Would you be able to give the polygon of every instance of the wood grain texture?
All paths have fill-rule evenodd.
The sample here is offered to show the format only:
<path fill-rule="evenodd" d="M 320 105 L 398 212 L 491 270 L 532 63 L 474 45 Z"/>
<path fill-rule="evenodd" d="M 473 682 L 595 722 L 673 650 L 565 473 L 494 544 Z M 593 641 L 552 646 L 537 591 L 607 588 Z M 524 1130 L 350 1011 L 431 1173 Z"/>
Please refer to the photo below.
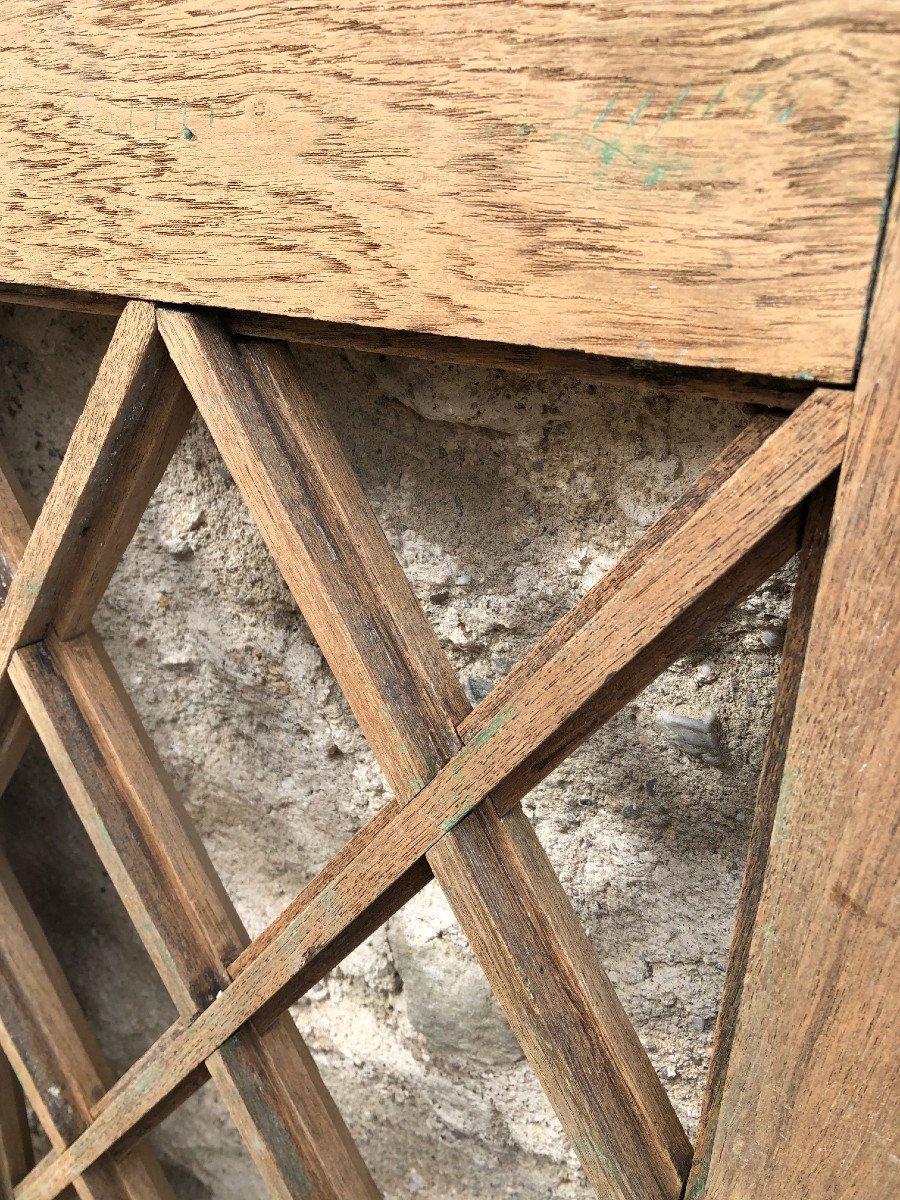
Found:
<path fill-rule="evenodd" d="M 454 730 L 470 705 L 333 434 L 299 379 L 296 365 L 286 349 L 271 343 L 229 344 L 212 321 L 192 323 L 203 357 L 191 371 L 175 313 L 162 313 L 159 319 L 185 373 L 197 385 L 196 402 L 315 636 L 360 721 L 399 804 L 408 803 L 462 745 Z M 502 824 L 487 797 L 484 815 L 471 814 L 433 848 L 428 859 L 566 1130 L 598 1195 L 614 1200 L 678 1200 L 691 1148 L 659 1081 L 526 818 L 519 813 Z M 217 372 L 208 395 L 202 384 L 209 366 Z"/>
<path fill-rule="evenodd" d="M 34 1162 L 31 1136 L 28 1127 L 23 1094 L 17 1079 L 5 1055 L 0 1050 L 0 1200 L 12 1200 L 14 1186 L 31 1168 Z"/>
<path fill-rule="evenodd" d="M 30 709 L 39 722 L 43 742 L 177 1008 L 189 1018 L 228 982 L 227 965 L 247 943 L 247 935 L 184 808 L 95 634 L 63 641 L 54 633 L 33 647 L 35 668 L 28 680 Z M 273 1197 L 372 1200 L 379 1195 L 291 1017 L 286 1014 L 261 1037 L 250 1026 L 220 1050 L 206 1064 Z M 112 515 L 100 552 L 81 566 L 84 574 L 73 582 L 66 611 L 88 620 L 93 604 L 77 604 L 74 599 L 103 593 L 93 583 L 111 572 L 146 503 L 146 490 L 162 471 L 193 408 L 171 363 L 162 369 L 166 387 L 150 417 L 150 433 L 130 444 L 116 459 L 121 473 L 115 495 L 99 498 L 104 511 Z M 18 564 L 27 556 L 31 509 L 5 457 L 0 462 L 0 590 L 17 577 Z M 30 719 L 16 695 L 4 744 L 9 763 L 0 760 L 0 776 L 11 774 L 31 733 Z M 142 444 L 151 463 L 142 462 Z"/>
<path fill-rule="evenodd" d="M 153 1112 L 249 1019 L 265 1023 L 313 983 L 336 942 L 365 920 L 365 914 L 402 883 L 428 851 L 516 770 L 518 765 L 592 699 L 617 690 L 616 678 L 740 560 L 782 529 L 785 517 L 838 466 L 842 458 L 850 397 L 841 392 L 822 392 L 805 403 L 642 566 L 597 615 L 524 685 L 513 705 L 452 757 L 436 777 L 403 806 L 393 800 L 229 967 L 233 982 L 188 1026 L 175 1026 L 114 1089 L 88 1131 L 66 1152 L 39 1165 L 16 1190 L 17 1200 L 50 1200 L 77 1174 Z M 192 345 L 191 318 L 185 318 L 186 347 Z M 34 651 L 18 651 L 17 661 Z"/>
<path fill-rule="evenodd" d="M 246 945 L 248 938 L 181 803 L 94 633 L 63 641 L 51 633 L 45 641 L 15 653 L 9 669 L 13 682 L 95 847 L 180 1013 L 189 1019 L 230 983 L 227 966 Z M 249 1026 L 210 1056 L 206 1065 L 273 1196 L 373 1200 L 379 1195 L 291 1019 L 286 1013 L 262 1036 Z"/>
<path fill-rule="evenodd" d="M 219 0 L 213 4 L 121 0 L 100 6 L 7 0 L 0 105 L 0 277 L 10 282 L 104 291 L 173 303 L 196 303 L 475 338 L 846 382 L 852 376 L 892 150 L 898 94 L 898 18 L 892 0 L 800 0 L 644 3 L 532 0 L 356 4 Z"/>
<path fill-rule="evenodd" d="M 799 691 L 814 605 L 828 539 L 836 481 L 830 479 L 810 498 L 805 519 L 802 550 L 785 640 L 774 706 L 759 779 L 744 875 L 736 912 L 734 930 L 721 997 L 703 1107 L 685 1200 L 698 1200 L 703 1196 L 709 1165 L 709 1158 L 717 1125 L 760 898 L 797 697 Z"/>
<path fill-rule="evenodd" d="M 14 647 L 37 640 L 52 623 L 63 637 L 83 632 L 189 420 L 193 408 L 177 374 L 167 362 L 164 347 L 156 330 L 153 306 L 132 301 L 123 312 L 53 484 L 13 576 L 0 617 L 0 660 L 5 665 Z M 23 532 L 21 517 L 14 520 L 7 537 L 18 543 Z M 1 501 L 6 514 L 16 499 L 8 485 Z"/>
<path fill-rule="evenodd" d="M 696 367 L 645 360 L 631 360 L 569 350 L 561 350 L 312 319 L 214 308 L 209 315 L 218 316 L 232 335 L 314 345 L 488 369 L 497 369 L 529 375 L 565 376 L 608 386 L 664 391 L 667 395 L 750 403 L 778 410 L 793 410 L 815 387 L 809 381 L 727 370 L 720 367 Z M 120 315 L 127 301 L 123 297 L 62 289 L 0 283 L 0 302 L 103 315 Z"/>
<path fill-rule="evenodd" d="M 56 1151 L 61 1151 L 90 1125 L 92 1105 L 108 1090 L 114 1079 L 56 960 L 8 865 L 0 856 L 0 1049 L 13 1064 L 39 1121 Z M 148 1147 L 140 1147 L 125 1156 L 100 1158 L 74 1183 L 81 1200 L 174 1200 L 173 1195 Z"/>
<path fill-rule="evenodd" d="M 897 314 L 900 309 L 900 193 L 895 195 L 853 410 L 847 446 L 775 818 L 770 852 L 704 1195 L 711 1200 L 828 1196 L 830 1200 L 890 1200 L 900 1192 L 900 1068 L 896 1052 L 900 1031 L 897 879 L 900 867 L 896 804 L 900 789 L 900 522 L 900 357 L 897 345 Z"/>

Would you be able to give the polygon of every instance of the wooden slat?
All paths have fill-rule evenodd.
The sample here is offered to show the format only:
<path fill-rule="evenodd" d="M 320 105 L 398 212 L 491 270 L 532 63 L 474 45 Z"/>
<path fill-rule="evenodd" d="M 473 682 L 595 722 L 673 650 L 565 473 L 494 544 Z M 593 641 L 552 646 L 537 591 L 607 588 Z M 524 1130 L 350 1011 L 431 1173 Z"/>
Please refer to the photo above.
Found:
<path fill-rule="evenodd" d="M 771 846 L 704 1194 L 710 1200 L 744 1200 L 764 1194 L 774 1200 L 811 1196 L 892 1200 L 900 1190 L 900 1068 L 896 1052 L 900 1034 L 897 876 L 900 866 L 896 805 L 900 789 L 900 522 L 900 356 L 897 345 L 897 314 L 900 309 L 900 192 L 894 200 L 852 415 L 846 452 L 775 818 Z"/>
<path fill-rule="evenodd" d="M 176 304 L 200 303 L 466 337 L 847 382 L 852 376 L 891 158 L 900 72 L 897 11 L 891 0 L 721 0 L 713 6 L 684 0 L 637 6 L 613 0 L 431 2 L 427 0 L 381 0 L 379 4 L 219 1 L 214 5 L 113 0 L 101 5 L 5 0 L 0 92 L 0 277 L 12 282 L 115 292 Z"/>
<path fill-rule="evenodd" d="M 36 919 L 5 861 L 0 856 L 0 1048 L 13 1064 L 37 1116 L 56 1151 L 61 1151 L 90 1126 L 92 1105 L 108 1090 L 114 1079 Z M 75 1183 L 82 1200 L 173 1200 L 172 1193 L 148 1147 L 139 1147 L 123 1157 L 107 1156 L 98 1160 Z"/>
<path fill-rule="evenodd" d="M 190 1016 L 229 981 L 226 966 L 246 944 L 247 936 L 187 815 L 94 633 L 64 643 L 54 634 L 48 635 L 60 667 L 46 648 L 38 645 L 45 694 L 34 687 L 30 705 L 40 721 L 42 739 L 178 1009 Z M 379 1195 L 290 1017 L 286 1015 L 260 1039 L 251 1028 L 215 1055 L 208 1066 L 274 1197 L 371 1198 Z M 108 538 L 98 516 L 96 527 L 105 572 L 111 573 L 125 540 L 123 530 L 137 522 L 152 476 L 159 476 L 193 408 L 173 367 L 167 364 L 167 396 L 177 397 L 178 414 L 174 421 L 163 396 L 150 420 L 164 422 L 172 432 L 161 437 L 168 451 L 136 477 L 134 469 L 142 454 L 140 439 L 116 459 L 128 473 L 121 480 L 120 499 L 100 497 L 101 512 L 113 525 Z M 0 464 L 0 525 L 0 550 L 14 581 L 29 552 L 27 503 L 5 459 Z M 31 732 L 29 719 L 20 711 L 15 720 L 24 731 L 20 743 Z M 89 606 L 74 605 L 67 611 L 89 616 Z M 89 591 L 76 582 L 74 594 L 84 597 Z M 150 457 L 155 452 L 152 439 L 146 443 Z"/>
<path fill-rule="evenodd" d="M 554 350 L 537 347 L 295 317 L 280 317 L 265 313 L 223 310 L 217 314 L 233 336 L 255 337 L 436 362 L 592 381 L 614 388 L 663 390 L 669 396 L 684 396 L 694 401 L 704 398 L 750 403 L 779 410 L 793 410 L 815 387 L 810 381 L 724 370 L 720 367 L 702 368 L 589 354 L 574 350 Z M 55 288 L 40 288 L 0 283 L 0 302 L 103 315 L 120 315 L 127 301 L 123 297 Z"/>
<path fill-rule="evenodd" d="M 192 404 L 166 358 L 151 305 L 133 301 L 124 310 L 56 477 L 10 586 L 0 618 L 0 661 L 5 665 L 14 647 L 39 639 L 51 623 L 66 637 L 84 630 L 191 416 Z M 2 499 L 5 510 L 10 500 L 8 492 Z"/>
<path fill-rule="evenodd" d="M 14 1185 L 32 1168 L 34 1161 L 31 1137 L 28 1127 L 23 1094 L 17 1079 L 5 1055 L 0 1050 L 0 1200 L 12 1200 Z"/>
<path fill-rule="evenodd" d="M 216 363 L 232 391 L 241 386 L 241 400 L 227 408 L 197 392 L 196 402 L 320 645 L 341 684 L 400 803 L 410 801 L 460 747 L 455 728 L 470 706 L 334 436 L 296 378 L 296 370 L 286 348 L 258 341 L 231 351 Z M 430 866 L 447 893 L 525 1050 L 559 1115 L 598 1194 L 617 1199 L 679 1197 L 691 1149 L 661 1085 L 527 821 L 520 813 L 502 826 L 488 801 L 485 816 L 462 823 L 431 851 Z M 553 921 L 546 921 L 541 904 L 553 901 Z M 488 822 L 502 853 L 481 830 Z"/>
<path fill-rule="evenodd" d="M 247 943 L 246 933 L 95 635 L 91 633 L 63 642 L 52 635 L 13 660 L 11 668 L 18 691 L 54 765 L 165 984 L 182 1015 L 189 1016 L 208 1005 L 229 980 L 227 966 Z M 251 1026 L 210 1057 L 207 1066 L 274 1197 L 377 1197 L 378 1193 L 288 1014 L 260 1037 Z"/>
<path fill-rule="evenodd" d="M 698 1200 L 703 1195 L 709 1166 L 709 1157 L 720 1112 L 723 1091 L 745 979 L 751 941 L 759 903 L 796 702 L 800 686 L 813 609 L 826 548 L 834 498 L 834 481 L 827 481 L 810 500 L 805 522 L 802 551 L 784 646 L 775 701 L 758 786 L 743 881 L 737 907 L 734 930 L 720 1004 L 704 1102 L 686 1196 L 688 1200 Z"/>
<path fill-rule="evenodd" d="M 513 707 L 454 756 L 433 781 L 404 806 L 391 802 L 230 966 L 234 981 L 187 1027 L 173 1028 L 113 1090 L 89 1131 L 67 1152 L 38 1166 L 16 1191 L 17 1200 L 50 1200 L 77 1173 L 153 1111 L 248 1019 L 276 1012 L 302 991 L 307 979 L 314 979 L 335 943 L 364 921 L 365 913 L 402 884 L 421 859 L 466 814 L 516 770 L 516 765 L 593 696 L 601 710 L 603 694 L 615 694 L 630 665 L 654 645 L 661 670 L 666 664 L 661 637 L 669 623 L 699 601 L 748 553 L 770 554 L 773 541 L 782 546 L 782 563 L 796 545 L 796 532 L 785 541 L 785 517 L 841 463 L 849 399 L 842 393 L 819 393 L 794 413 L 732 477 L 653 555 L 598 615 L 593 629 L 586 626 L 533 677 L 519 707 Z M 192 349 L 191 318 L 175 324 L 186 333 L 185 351 Z M 204 374 L 190 385 L 201 391 L 211 382 Z M 33 650 L 18 651 L 12 674 Z"/>

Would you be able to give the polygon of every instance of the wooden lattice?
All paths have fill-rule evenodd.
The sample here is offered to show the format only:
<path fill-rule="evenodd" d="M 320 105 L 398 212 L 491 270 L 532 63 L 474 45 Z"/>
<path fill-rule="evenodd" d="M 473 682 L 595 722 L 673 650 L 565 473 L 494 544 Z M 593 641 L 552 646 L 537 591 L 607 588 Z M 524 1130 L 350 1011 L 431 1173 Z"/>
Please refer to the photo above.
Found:
<path fill-rule="evenodd" d="M 763 1100 L 753 1090 L 756 1046 L 774 1046 L 772 997 L 752 1023 L 741 1016 L 760 1003 L 758 941 L 775 938 L 815 1009 L 805 1020 L 807 1042 L 833 1018 L 817 1002 L 826 973 L 846 955 L 872 975 L 884 969 L 881 884 L 858 876 L 862 842 L 824 834 L 800 862 L 776 854 L 763 881 L 772 828 L 790 818 L 792 798 L 805 788 L 806 811 L 875 795 L 897 714 L 883 717 L 898 666 L 897 600 L 887 572 L 898 556 L 898 358 L 892 340 L 900 278 L 900 234 L 893 220 L 857 386 L 813 392 L 793 413 L 757 415 L 684 496 L 472 712 L 340 448 L 304 386 L 297 360 L 276 340 L 236 337 L 214 316 L 137 301 L 126 305 L 46 503 L 35 521 L 8 464 L 0 471 L 0 540 L 7 592 L 0 619 L 0 783 L 6 784 L 34 727 L 179 1012 L 179 1019 L 121 1079 L 115 1082 L 9 868 L 0 867 L 0 1044 L 54 1149 L 32 1169 L 16 1085 L 0 1059 L 0 1175 L 14 1200 L 50 1200 L 72 1185 L 84 1200 L 167 1198 L 170 1188 L 140 1137 L 210 1076 L 274 1196 L 362 1200 L 379 1194 L 286 1009 L 432 877 L 438 879 L 598 1195 L 613 1200 L 745 1195 L 717 1140 L 725 1123 L 748 1130 Z M 394 797 L 259 937 L 250 942 L 91 624 L 92 615 L 194 410 L 195 402 L 389 781 Z M 518 802 L 535 784 L 802 546 L 802 556 L 697 1150 L 693 1148 Z M 792 890 L 796 923 L 804 893 L 840 864 L 844 921 L 869 921 L 853 942 L 810 923 L 785 933 L 781 889 Z M 827 727 L 848 699 L 861 704 L 855 669 L 877 653 L 881 663 L 867 721 L 848 717 L 838 740 Z M 799 1068 L 792 1077 L 797 1108 L 779 1117 L 787 1130 L 808 1119 L 809 1078 Z M 800 1003 L 785 984 L 783 1019 L 800 1021 Z M 818 928 L 817 957 L 789 949 Z M 791 1161 L 773 1144 L 780 1180 L 790 1181 Z M 864 748 L 869 775 L 847 774 Z M 820 1082 L 833 1059 L 808 1068 Z M 868 1069 L 889 1073 L 877 1051 Z M 834 478 L 843 465 L 833 521 Z"/>

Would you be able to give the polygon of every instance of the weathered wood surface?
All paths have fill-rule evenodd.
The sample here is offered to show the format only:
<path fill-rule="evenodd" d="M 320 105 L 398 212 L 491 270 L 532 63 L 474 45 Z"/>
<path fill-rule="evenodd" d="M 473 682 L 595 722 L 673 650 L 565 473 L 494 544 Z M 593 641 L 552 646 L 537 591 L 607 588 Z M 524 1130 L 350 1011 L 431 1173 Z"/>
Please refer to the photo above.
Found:
<path fill-rule="evenodd" d="M 794 0 L 634 6 L 615 0 L 541 4 L 532 0 L 358 4 L 222 0 L 213 6 L 133 0 L 94 6 L 6 0 L 0 65 L 0 209 L 0 278 L 9 282 L 103 291 L 174 303 L 199 303 L 369 325 L 845 382 L 852 377 L 895 131 L 900 63 L 897 10 L 891 0 Z"/>
<path fill-rule="evenodd" d="M 184 808 L 95 634 L 89 632 L 64 642 L 52 631 L 20 659 L 14 654 L 9 674 L 93 842 L 178 1010 L 189 1018 L 228 983 L 227 965 L 247 943 L 247 936 Z M 80 421 L 47 502 L 51 506 L 38 543 L 29 543 L 30 507 L 4 457 L 0 472 L 0 553 L 12 590 L 31 560 L 53 562 L 59 578 L 70 578 L 68 562 L 59 549 L 81 525 L 71 514 L 85 511 L 77 500 L 79 484 L 92 506 L 89 541 L 78 576 L 61 598 L 56 590 L 19 589 L 26 615 L 22 624 L 67 616 L 66 625 L 86 622 L 144 506 L 194 408 L 155 331 L 155 318 L 151 328 L 165 390 L 157 388 L 132 422 L 132 438 L 120 433 L 104 474 L 114 473 L 117 486 L 108 490 L 80 467 L 91 462 L 88 431 L 97 427 L 96 413 Z M 336 1200 L 373 1200 L 379 1195 L 289 1015 L 285 1015 L 261 1037 L 250 1026 L 209 1059 L 207 1065 L 273 1196 L 286 1200 L 299 1196 Z M 103 429 L 128 423 L 116 410 L 129 407 L 129 393 L 102 391 Z M 32 727 L 26 715 L 11 705 L 9 753 L 17 755 Z M 110 1082 L 95 1091 L 94 1102 L 107 1090 Z"/>
<path fill-rule="evenodd" d="M 11 1200 L 14 1186 L 33 1166 L 33 1152 L 30 1132 L 28 1127 L 23 1095 L 17 1079 L 5 1055 L 0 1049 L 0 1200 Z"/>
<path fill-rule="evenodd" d="M 797 697 L 799 690 L 815 600 L 828 538 L 836 482 L 830 479 L 811 497 L 806 515 L 800 563 L 792 600 L 771 724 L 760 774 L 743 881 L 737 907 L 734 931 L 720 1004 L 702 1112 L 686 1196 L 687 1200 L 701 1200 L 706 1181 L 711 1148 L 717 1125 L 762 886 Z"/>
<path fill-rule="evenodd" d="M 271 343 L 229 344 L 214 321 L 194 322 L 203 356 L 196 373 L 215 368 L 214 390 L 194 392 L 196 403 L 351 705 L 400 804 L 410 801 L 462 746 L 455 728 L 471 707 L 332 432 L 298 378 L 297 366 L 285 348 Z M 431 850 L 429 859 L 525 1051 L 548 1094 L 598 1194 L 613 1200 L 678 1200 L 692 1150 L 665 1093 L 527 819 L 519 811 L 500 821 L 488 797 L 481 813 L 468 816 Z M 162 326 L 169 331 L 179 317 L 168 312 Z M 187 377 L 195 376 L 182 357 L 178 360 Z"/>
<path fill-rule="evenodd" d="M 400 883 L 430 849 L 456 825 L 593 696 L 617 691 L 616 676 L 658 640 L 669 624 L 711 589 L 741 558 L 784 528 L 784 518 L 841 463 L 850 397 L 845 393 L 823 392 L 804 404 L 645 563 L 609 603 L 524 685 L 515 704 L 454 756 L 437 776 L 402 807 L 393 801 L 337 855 L 271 926 L 230 965 L 233 981 L 193 1022 L 173 1027 L 113 1089 L 89 1130 L 63 1154 L 41 1163 L 17 1189 L 17 1200 L 52 1200 L 70 1179 L 149 1115 L 247 1020 L 270 1020 L 316 976 L 332 945 L 365 919 L 364 914 Z M 176 358 L 197 364 L 196 318 L 179 318 L 166 330 Z M 216 377 L 209 366 L 190 382 L 196 391 L 210 389 Z M 32 652 L 19 650 L 17 661 Z"/>
<path fill-rule="evenodd" d="M 750 403 L 775 409 L 793 410 L 815 387 L 810 381 L 707 367 L 695 367 L 590 354 L 575 350 L 560 350 L 442 335 L 225 309 L 214 312 L 233 336 L 242 336 L 376 353 L 406 358 L 539 375 L 566 376 L 609 386 L 661 391 L 667 395 Z M 113 295 L 0 283 L 0 302 L 119 317 L 128 301 Z"/>
<path fill-rule="evenodd" d="M 93 612 L 189 420 L 193 407 L 157 333 L 153 305 L 133 301 L 124 310 L 60 467 L 11 582 L 0 617 L 0 661 L 4 666 L 15 646 L 37 640 L 52 623 L 62 637 L 81 632 L 89 626 Z M 9 537 L 20 541 L 24 530 L 21 516 L 14 519 Z M 2 499 L 4 514 L 16 500 L 7 483 Z"/>
<path fill-rule="evenodd" d="M 900 786 L 900 362 L 896 319 L 900 306 L 900 192 L 895 196 L 852 415 L 845 457 L 799 693 L 734 1042 L 703 1195 L 710 1200 L 791 1199 L 826 1195 L 831 1200 L 893 1200 L 900 1192 L 900 1062 L 896 1053 L 900 1034 L 900 971 L 897 880 L 900 868 L 897 804 Z"/>
<path fill-rule="evenodd" d="M 0 1048 L 13 1064 L 44 1130 L 57 1152 L 75 1140 L 92 1123 L 92 1107 L 113 1083 L 113 1077 L 36 919 L 4 859 L 0 855 Z M 106 1156 L 97 1161 L 74 1183 L 83 1200 L 175 1200 L 149 1147 L 142 1146 L 121 1157 Z"/>

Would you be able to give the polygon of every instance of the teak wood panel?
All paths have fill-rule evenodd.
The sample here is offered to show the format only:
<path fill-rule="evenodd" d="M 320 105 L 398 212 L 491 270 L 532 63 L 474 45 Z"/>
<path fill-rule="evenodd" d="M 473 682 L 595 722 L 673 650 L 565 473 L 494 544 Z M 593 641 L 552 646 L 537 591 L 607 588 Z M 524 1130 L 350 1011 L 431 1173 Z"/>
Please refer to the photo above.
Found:
<path fill-rule="evenodd" d="M 456 336 L 844 382 L 853 374 L 896 128 L 900 73 L 897 6 L 889 0 L 730 0 L 722 4 L 514 0 L 288 3 L 117 0 L 101 5 L 8 0 L 3 9 L 0 110 L 0 279 Z"/>
<path fill-rule="evenodd" d="M 826 1195 L 831 1200 L 893 1200 L 900 1190 L 900 1059 L 900 952 L 897 881 L 900 871 L 897 801 L 900 791 L 900 360 L 897 350 L 897 316 L 900 309 L 900 192 L 895 197 L 847 441 L 847 446 L 775 817 L 771 845 L 704 1196 L 709 1200 L 791 1199 Z"/>

